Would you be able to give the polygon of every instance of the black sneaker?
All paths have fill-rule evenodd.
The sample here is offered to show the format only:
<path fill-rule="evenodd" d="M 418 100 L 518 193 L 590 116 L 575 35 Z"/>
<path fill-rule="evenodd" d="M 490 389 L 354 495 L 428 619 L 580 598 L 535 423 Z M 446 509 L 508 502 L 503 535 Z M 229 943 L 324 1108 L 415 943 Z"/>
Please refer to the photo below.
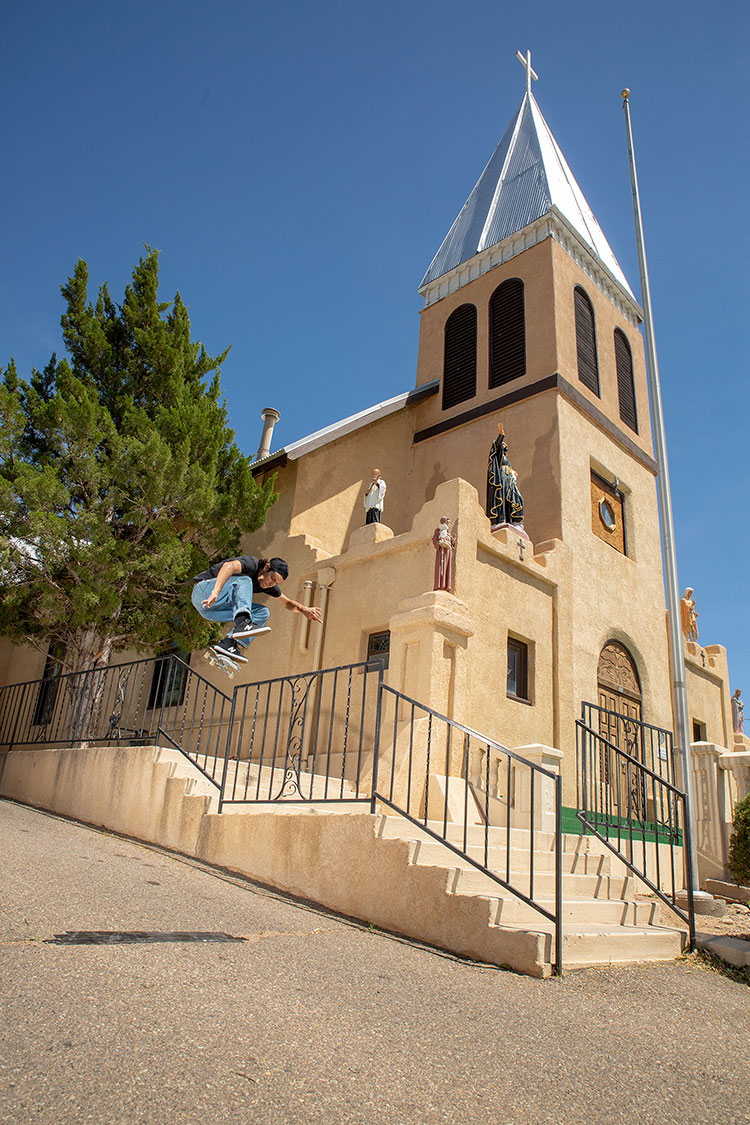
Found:
<path fill-rule="evenodd" d="M 247 663 L 248 659 L 244 654 L 241 646 L 230 636 L 211 646 L 214 651 L 221 655 L 226 656 L 235 661 Z"/>

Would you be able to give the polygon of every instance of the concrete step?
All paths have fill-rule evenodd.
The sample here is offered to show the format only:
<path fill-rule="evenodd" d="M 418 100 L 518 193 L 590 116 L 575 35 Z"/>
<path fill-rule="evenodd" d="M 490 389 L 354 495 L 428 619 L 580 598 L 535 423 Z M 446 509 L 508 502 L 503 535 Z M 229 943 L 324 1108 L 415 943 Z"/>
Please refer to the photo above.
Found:
<path fill-rule="evenodd" d="M 578 927 L 586 925 L 644 927 L 650 926 L 654 918 L 655 909 L 652 903 L 601 899 L 574 899 L 563 896 L 562 921 Z M 515 923 L 525 923 L 532 926 L 539 913 L 520 899 L 508 896 L 501 899 L 497 917 L 498 924 Z M 550 912 L 554 913 L 554 897 L 535 895 L 535 901 Z"/>
<path fill-rule="evenodd" d="M 468 825 L 464 833 L 464 825 L 449 823 L 445 826 L 444 821 L 426 821 L 426 828 L 436 835 L 447 839 L 451 843 L 463 848 L 465 836 L 469 845 L 484 847 L 485 837 L 485 825 Z M 434 838 L 419 826 L 401 816 L 382 814 L 379 834 L 385 838 Z M 568 853 L 608 855 L 607 849 L 594 837 L 563 834 L 562 839 L 563 851 Z M 511 847 L 528 851 L 532 835 L 528 828 L 511 827 L 510 834 Z M 535 852 L 554 851 L 555 837 L 553 832 L 537 830 L 533 835 Z M 489 826 L 487 840 L 489 846 L 505 847 L 508 835 L 505 826 Z"/>
<path fill-rule="evenodd" d="M 474 867 L 439 842 L 422 834 L 420 839 L 411 839 L 417 849 L 414 856 L 419 855 L 419 862 L 441 866 L 464 866 L 475 871 Z M 608 855 L 562 853 L 562 868 L 564 874 L 577 874 L 603 877 L 610 874 L 610 860 Z M 527 849 L 510 849 L 510 873 L 522 874 L 529 871 L 529 854 Z M 502 875 L 507 869 L 507 850 L 503 847 L 488 848 L 488 866 Z M 555 857 L 551 852 L 534 853 L 534 865 L 536 873 L 554 873 Z M 484 864 L 484 849 L 480 847 L 469 847 L 466 852 L 472 859 Z"/>
<path fill-rule="evenodd" d="M 562 953 L 564 969 L 568 970 L 615 965 L 625 965 L 647 961 L 673 960 L 680 956 L 687 945 L 688 936 L 685 930 L 654 926 L 629 926 L 594 924 L 585 925 L 565 923 L 563 927 Z M 551 958 L 554 947 L 553 926 L 540 916 L 540 923 L 533 928 L 536 932 L 548 935 L 548 949 Z M 505 924 L 503 928 L 507 931 L 525 934 L 530 932 L 531 926 Z"/>
<path fill-rule="evenodd" d="M 627 901 L 635 898 L 635 880 L 627 877 L 563 873 L 563 898 L 584 899 L 600 899 L 618 901 Z M 472 867 L 459 869 L 454 888 L 463 893 L 491 893 L 491 885 L 498 886 L 488 876 Z M 553 872 L 535 872 L 533 886 L 535 895 L 553 896 L 555 887 L 555 877 Z M 530 883 L 527 872 L 515 874 L 512 869 L 510 883 L 525 894 L 530 895 Z M 497 873 L 503 878 L 507 877 L 504 869 Z"/>

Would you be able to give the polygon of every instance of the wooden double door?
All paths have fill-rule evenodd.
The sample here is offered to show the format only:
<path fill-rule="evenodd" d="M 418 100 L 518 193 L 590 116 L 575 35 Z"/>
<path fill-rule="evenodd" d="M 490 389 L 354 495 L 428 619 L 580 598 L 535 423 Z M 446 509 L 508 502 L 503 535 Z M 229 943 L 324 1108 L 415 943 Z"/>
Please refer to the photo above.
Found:
<path fill-rule="evenodd" d="M 646 764 L 642 733 L 642 699 L 640 682 L 634 660 L 623 644 L 611 640 L 601 651 L 598 667 L 598 714 L 599 734 L 611 744 L 626 753 L 630 758 L 604 750 L 605 759 L 600 766 L 600 777 L 609 791 L 606 797 L 606 804 L 617 817 L 642 819 L 645 815 L 645 792 L 641 773 L 628 758 Z"/>

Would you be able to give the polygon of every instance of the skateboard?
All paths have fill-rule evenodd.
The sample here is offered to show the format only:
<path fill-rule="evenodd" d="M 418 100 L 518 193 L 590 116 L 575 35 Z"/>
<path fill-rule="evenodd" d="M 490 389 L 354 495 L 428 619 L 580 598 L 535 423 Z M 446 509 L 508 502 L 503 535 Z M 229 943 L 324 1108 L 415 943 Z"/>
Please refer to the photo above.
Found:
<path fill-rule="evenodd" d="M 202 655 L 208 661 L 211 666 L 216 667 L 225 672 L 231 680 L 235 674 L 240 669 L 240 665 L 233 660 L 230 656 L 219 653 L 212 648 L 208 648 Z"/>
<path fill-rule="evenodd" d="M 248 663 L 247 658 L 235 658 L 220 649 L 217 644 L 208 648 L 203 654 L 204 658 L 213 666 L 218 668 L 226 673 L 230 679 L 234 677 L 235 673 L 240 670 L 242 664 Z M 253 636 L 271 631 L 270 627 L 265 626 L 242 631 L 236 634 L 240 637 Z M 234 636 L 231 632 L 228 636 Z"/>

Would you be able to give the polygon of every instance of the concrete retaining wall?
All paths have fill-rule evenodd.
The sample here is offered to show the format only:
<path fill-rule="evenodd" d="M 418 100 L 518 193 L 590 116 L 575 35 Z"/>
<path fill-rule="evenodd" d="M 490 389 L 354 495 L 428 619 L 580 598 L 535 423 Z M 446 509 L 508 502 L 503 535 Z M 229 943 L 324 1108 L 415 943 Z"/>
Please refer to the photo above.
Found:
<path fill-rule="evenodd" d="M 411 863 L 412 844 L 405 840 L 378 837 L 378 818 L 365 811 L 338 812 L 275 806 L 219 812 L 215 790 L 176 752 L 156 747 L 107 747 L 14 751 L 0 756 L 0 795 L 150 842 L 248 876 L 347 915 L 464 955 L 513 968 L 536 977 L 550 975 L 550 935 L 543 933 L 504 930 L 493 924 L 498 907 L 494 899 L 449 893 L 450 869 L 442 867 L 423 867 Z"/>

